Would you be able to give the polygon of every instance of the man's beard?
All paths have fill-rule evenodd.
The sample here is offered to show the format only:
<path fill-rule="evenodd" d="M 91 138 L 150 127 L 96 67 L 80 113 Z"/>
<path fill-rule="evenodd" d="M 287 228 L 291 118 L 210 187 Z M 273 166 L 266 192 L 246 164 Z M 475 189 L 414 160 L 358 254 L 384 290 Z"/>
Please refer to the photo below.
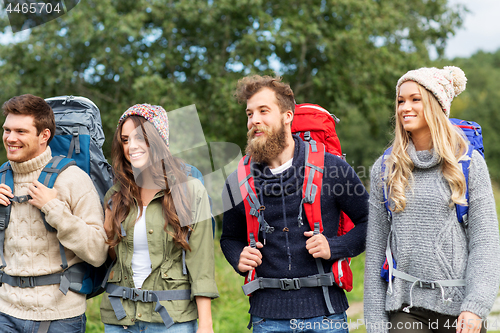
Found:
<path fill-rule="evenodd" d="M 269 164 L 269 162 L 280 155 L 284 150 L 287 147 L 285 126 L 283 121 L 278 129 L 274 130 L 266 126 L 254 126 L 247 134 L 247 146 L 245 150 L 246 154 L 250 155 L 255 162 Z M 257 130 L 265 134 L 265 138 L 253 136 Z"/>

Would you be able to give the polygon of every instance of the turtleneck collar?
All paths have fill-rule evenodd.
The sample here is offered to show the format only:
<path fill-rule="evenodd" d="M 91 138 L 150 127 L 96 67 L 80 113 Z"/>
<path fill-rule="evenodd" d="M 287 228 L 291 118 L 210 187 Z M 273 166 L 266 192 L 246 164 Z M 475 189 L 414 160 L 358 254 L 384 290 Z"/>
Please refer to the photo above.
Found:
<path fill-rule="evenodd" d="M 51 151 L 50 147 L 48 147 L 43 153 L 36 157 L 24 162 L 16 162 L 10 161 L 10 164 L 14 173 L 14 178 L 15 182 L 19 182 L 32 181 L 35 179 L 37 179 L 43 167 L 50 161 L 51 157 Z"/>
<path fill-rule="evenodd" d="M 281 173 L 274 176 L 266 164 L 252 163 L 256 188 L 263 188 L 265 196 L 281 196 L 284 188 L 285 190 L 285 195 L 296 194 L 294 193 L 302 189 L 302 179 L 304 170 L 305 154 L 305 144 L 300 138 L 294 135 L 295 146 L 292 166 Z"/>
<path fill-rule="evenodd" d="M 441 162 L 441 158 L 437 152 L 433 148 L 429 150 L 417 151 L 411 139 L 407 147 L 407 151 L 416 168 L 425 169 L 431 168 L 437 165 Z"/>

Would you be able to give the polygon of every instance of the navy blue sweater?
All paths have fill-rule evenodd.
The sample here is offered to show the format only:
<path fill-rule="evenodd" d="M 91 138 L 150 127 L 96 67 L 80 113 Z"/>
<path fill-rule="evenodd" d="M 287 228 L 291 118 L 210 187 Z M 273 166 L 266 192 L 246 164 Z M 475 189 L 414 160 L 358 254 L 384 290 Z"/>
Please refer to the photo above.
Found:
<path fill-rule="evenodd" d="M 266 165 L 253 164 L 256 190 L 261 204 L 265 206 L 264 218 L 275 231 L 267 236 L 266 245 L 260 250 L 263 257 L 262 263 L 256 270 L 257 276 L 273 278 L 292 278 L 313 275 L 318 273 L 315 260 L 305 247 L 307 238 L 302 234 L 310 229 L 304 212 L 302 213 L 304 224 L 299 227 L 298 216 L 302 194 L 305 154 L 305 143 L 294 135 L 295 145 L 294 157 L 292 166 L 280 174 L 274 176 Z M 321 200 L 324 234 L 330 244 L 331 254 L 330 260 L 322 260 L 326 271 L 330 271 L 332 263 L 340 258 L 357 256 L 365 250 L 366 226 L 368 215 L 368 194 L 354 171 L 346 162 L 335 156 L 327 153 L 325 157 L 325 167 Z M 276 319 L 309 318 L 329 314 L 321 287 L 294 290 L 268 289 L 255 291 L 250 298 L 250 313 L 260 317 Z M 245 211 L 238 185 L 237 173 L 233 172 L 228 178 L 223 193 L 224 212 L 223 221 L 223 230 L 220 243 L 223 252 L 227 260 L 239 274 L 246 275 L 237 270 L 240 255 L 247 242 L 246 220 Z M 344 312 L 349 306 L 343 290 L 336 286 L 331 286 L 329 292 L 335 313 Z M 345 235 L 338 237 L 339 214 L 342 209 L 351 219 L 356 226 Z M 260 233 L 259 240 L 263 241 Z"/>

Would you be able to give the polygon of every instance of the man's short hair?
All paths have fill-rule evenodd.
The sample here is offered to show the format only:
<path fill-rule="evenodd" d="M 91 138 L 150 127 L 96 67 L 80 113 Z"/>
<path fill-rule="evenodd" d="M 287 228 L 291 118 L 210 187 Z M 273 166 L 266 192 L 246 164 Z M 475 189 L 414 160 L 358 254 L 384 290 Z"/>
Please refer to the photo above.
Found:
<path fill-rule="evenodd" d="M 52 109 L 43 98 L 29 94 L 22 95 L 13 97 L 4 103 L 2 107 L 4 117 L 10 114 L 34 116 L 34 125 L 37 130 L 37 136 L 45 129 L 50 129 L 51 134 L 47 144 L 51 141 L 55 133 L 56 128 L 54 114 Z"/>
<path fill-rule="evenodd" d="M 264 88 L 268 88 L 274 91 L 281 114 L 288 110 L 295 111 L 295 101 L 293 92 L 289 84 L 281 82 L 281 77 L 262 76 L 258 75 L 253 75 L 242 78 L 238 82 L 236 91 L 234 95 L 240 103 L 245 102 L 262 89 Z"/>

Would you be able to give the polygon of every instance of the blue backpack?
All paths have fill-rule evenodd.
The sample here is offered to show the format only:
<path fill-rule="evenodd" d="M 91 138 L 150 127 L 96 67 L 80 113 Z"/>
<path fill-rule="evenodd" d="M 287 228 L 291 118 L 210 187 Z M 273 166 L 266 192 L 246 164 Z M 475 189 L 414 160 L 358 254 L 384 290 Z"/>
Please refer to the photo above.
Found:
<path fill-rule="evenodd" d="M 461 129 L 469 142 L 469 145 L 467 153 L 468 159 L 460 161 L 466 182 L 466 191 L 465 196 L 468 202 L 469 196 L 469 171 L 473 150 L 477 151 L 484 157 L 484 150 L 482 132 L 481 126 L 475 122 L 462 120 L 453 118 L 449 118 L 450 122 L 455 126 Z M 389 251 L 386 251 L 386 259 L 383 264 L 381 270 L 381 277 L 388 282 L 391 276 L 393 280 L 395 276 L 391 273 L 393 267 L 394 269 L 398 268 L 396 262 Z M 466 206 L 456 204 L 456 209 L 458 221 L 466 228 L 468 224 L 468 205 Z M 392 218 L 392 211 L 390 210 L 388 196 L 388 189 L 384 180 L 384 187 L 383 194 L 384 204 L 388 214 L 389 221 L 391 222 Z M 390 147 L 383 153 L 381 164 L 381 174 L 385 176 L 386 168 L 385 162 L 392 152 L 392 147 Z M 388 262 L 388 260 L 393 262 L 391 268 Z"/>

